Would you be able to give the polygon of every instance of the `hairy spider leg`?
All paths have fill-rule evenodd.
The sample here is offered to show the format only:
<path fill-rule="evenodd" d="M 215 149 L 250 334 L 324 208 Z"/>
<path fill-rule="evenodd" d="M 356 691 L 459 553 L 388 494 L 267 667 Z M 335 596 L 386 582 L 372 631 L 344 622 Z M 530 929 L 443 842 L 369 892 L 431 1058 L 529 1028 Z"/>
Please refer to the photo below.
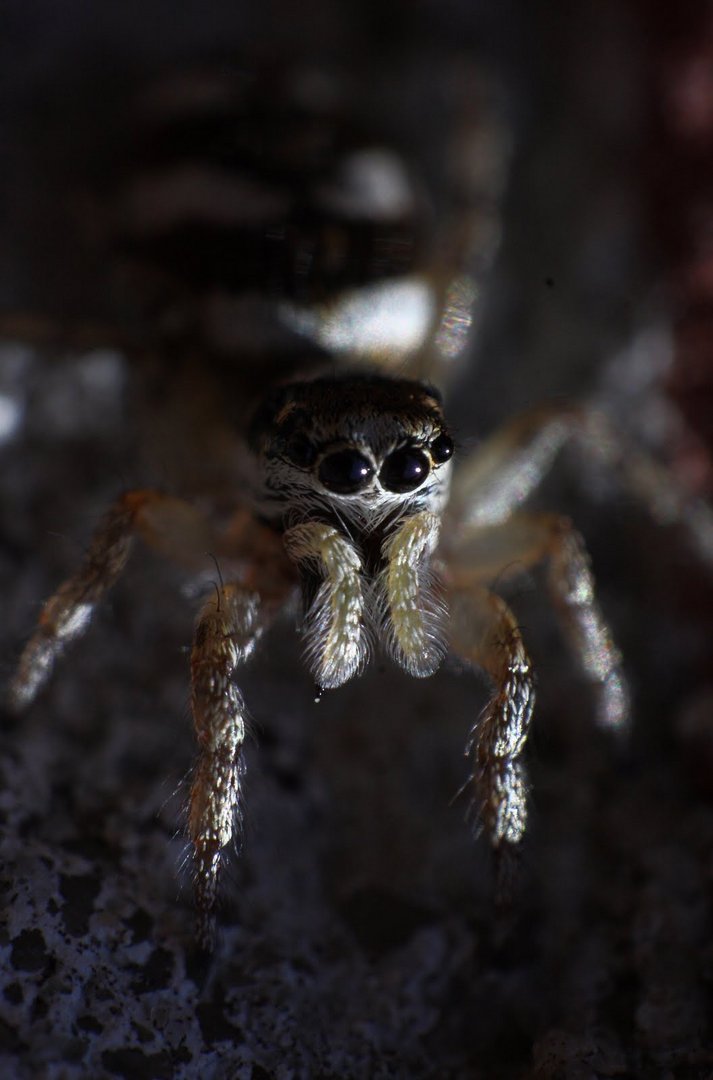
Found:
<path fill-rule="evenodd" d="M 628 686 L 622 667 L 622 657 L 596 598 L 594 577 L 584 539 L 567 518 L 554 515 L 542 515 L 530 520 L 534 533 L 546 547 L 548 585 L 553 604 L 563 626 L 565 636 L 578 659 L 585 675 L 595 688 L 597 697 L 596 718 L 599 726 L 616 731 L 626 731 L 630 721 L 630 699 Z"/>
<path fill-rule="evenodd" d="M 275 595 L 272 600 L 238 584 L 231 583 L 218 589 L 216 595 L 207 599 L 197 619 L 191 655 L 192 711 L 199 751 L 190 797 L 188 824 L 194 857 L 194 894 L 197 911 L 197 935 L 199 943 L 206 949 L 212 948 L 215 934 L 215 912 L 221 865 L 226 851 L 239 829 L 241 782 L 244 771 L 242 751 L 246 730 L 247 712 L 243 696 L 234 680 L 237 669 L 249 658 L 280 606 Z"/>
<path fill-rule="evenodd" d="M 474 788 L 473 811 L 479 826 L 483 828 L 498 855 L 501 873 L 523 838 L 527 819 L 527 778 L 521 755 L 529 732 L 535 698 L 534 678 L 531 664 L 514 614 L 503 599 L 481 586 L 462 588 L 452 585 L 449 589 L 449 603 L 451 611 L 451 646 L 455 654 L 467 664 L 485 670 L 494 687 L 489 699 L 472 729 L 465 752 L 474 766 L 471 778 Z"/>
<path fill-rule="evenodd" d="M 18 709 L 28 706 L 50 676 L 54 663 L 69 643 L 86 631 L 95 608 L 123 571 L 137 535 L 151 548 L 193 571 L 204 568 L 209 550 L 241 562 L 242 582 L 224 585 L 204 603 L 197 622 L 191 657 L 193 714 L 199 749 L 189 808 L 189 831 L 195 858 L 195 890 L 200 941 L 209 948 L 213 937 L 215 904 L 221 859 L 235 832 L 243 765 L 241 752 L 245 731 L 246 711 L 241 693 L 232 680 L 235 670 L 252 652 L 258 639 L 293 590 L 295 582 L 278 536 L 238 511 L 222 538 L 217 537 L 199 512 L 185 501 L 148 490 L 126 492 L 113 504 L 94 533 L 82 565 L 45 604 L 38 627 L 23 651 L 11 690 L 11 703 Z"/>
<path fill-rule="evenodd" d="M 448 514 L 459 525 L 464 522 L 474 526 L 488 526 L 505 522 L 539 486 L 552 466 L 558 453 L 574 434 L 574 409 L 543 407 L 534 409 L 517 416 L 484 440 L 456 471 L 452 481 Z"/>
<path fill-rule="evenodd" d="M 630 447 L 598 412 L 586 408 L 547 407 L 530 410 L 487 439 L 455 478 L 449 515 L 463 523 L 446 532 L 451 538 L 449 557 L 455 577 L 485 582 L 547 560 L 548 588 L 566 636 L 585 674 L 598 690 L 597 720 L 604 728 L 625 729 L 629 719 L 629 695 L 618 648 L 596 598 L 590 561 L 583 539 L 567 518 L 549 514 L 529 514 L 517 512 L 526 499 L 537 489 L 562 447 L 575 440 L 591 457 L 619 473 L 626 486 L 660 522 L 665 508 L 669 522 L 683 524 L 699 548 L 713 552 L 713 519 L 708 511 L 681 495 L 664 468 Z"/>
<path fill-rule="evenodd" d="M 586 456 L 608 469 L 659 525 L 682 527 L 699 556 L 708 564 L 713 563 L 713 512 L 708 504 L 686 492 L 666 467 L 635 446 L 595 408 L 556 405 L 533 408 L 516 417 L 485 440 L 457 472 L 452 483 L 449 513 L 454 520 L 480 526 L 504 523 L 540 485 L 561 449 L 571 442 L 579 446 Z"/>
<path fill-rule="evenodd" d="M 620 653 L 596 597 L 594 580 L 587 551 L 583 539 L 567 518 L 558 515 L 519 513 L 500 526 L 463 528 L 448 553 L 449 569 L 454 581 L 461 587 L 491 582 L 497 578 L 502 581 L 546 560 L 548 589 L 566 639 L 585 675 L 597 692 L 596 720 L 602 727 L 614 730 L 626 729 L 629 718 L 629 696 Z"/>
<path fill-rule="evenodd" d="M 55 662 L 69 644 L 86 631 L 97 605 L 119 577 L 125 566 L 137 534 L 150 547 L 185 565 L 197 566 L 197 557 L 211 547 L 213 537 L 207 523 L 193 507 L 179 499 L 149 489 L 126 492 L 112 505 L 93 534 L 88 550 L 79 568 L 45 603 L 36 629 L 23 650 L 9 693 L 10 704 L 17 712 L 29 705 L 50 678 Z"/>

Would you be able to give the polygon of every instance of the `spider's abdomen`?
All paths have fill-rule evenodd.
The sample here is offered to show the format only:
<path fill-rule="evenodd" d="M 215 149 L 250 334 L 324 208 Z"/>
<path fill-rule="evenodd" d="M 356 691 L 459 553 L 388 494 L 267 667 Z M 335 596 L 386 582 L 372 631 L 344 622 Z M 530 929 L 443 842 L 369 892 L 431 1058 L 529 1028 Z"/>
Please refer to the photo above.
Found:
<path fill-rule="evenodd" d="M 145 304 L 162 307 L 164 321 L 199 329 L 208 347 L 240 354 L 240 363 L 257 363 L 277 353 L 289 353 L 328 352 L 330 343 L 320 340 L 318 308 L 361 289 L 418 275 L 428 261 L 429 198 L 404 155 L 392 145 L 392 133 L 362 106 L 360 87 L 348 76 L 308 68 L 272 67 L 249 70 L 197 70 L 152 86 L 138 96 L 130 118 L 125 162 L 115 173 L 111 185 L 111 229 L 119 252 L 131 262 Z"/>
<path fill-rule="evenodd" d="M 140 171 L 121 191 L 119 225 L 125 250 L 197 292 L 218 289 L 310 304 L 325 300 L 341 289 L 412 271 L 419 254 L 419 216 L 415 192 L 401 160 L 343 115 L 344 104 L 333 101 L 337 88 L 306 73 L 285 76 L 273 71 L 252 76 L 225 76 L 215 80 L 216 102 L 198 115 L 142 117 L 139 138 Z"/>
<path fill-rule="evenodd" d="M 473 273 L 480 274 L 492 254 L 495 230 L 483 226 L 493 219 L 500 187 L 501 159 L 491 145 L 501 137 L 497 115 L 473 69 L 425 67 L 404 55 L 375 61 L 367 55 L 333 67 L 294 61 L 206 66 L 150 83 L 130 99 L 122 123 L 125 130 L 100 182 L 106 228 L 128 271 L 129 289 L 143 320 L 165 340 L 202 349 L 206 361 L 241 369 L 249 389 L 341 362 L 373 362 L 402 370 L 432 341 L 432 354 L 450 360 L 464 344 L 474 295 Z M 474 138 L 484 150 L 472 166 Z"/>
<path fill-rule="evenodd" d="M 137 418 L 148 474 L 159 475 L 165 486 L 191 494 L 209 488 L 221 497 L 244 492 L 254 477 L 236 479 L 247 425 L 269 387 L 342 370 L 375 368 L 382 373 L 439 379 L 465 351 L 478 279 L 493 255 L 497 230 L 494 226 L 502 176 L 502 126 L 489 89 L 472 62 L 424 65 L 422 52 L 410 57 L 407 52 L 387 56 L 353 55 L 336 64 L 235 58 L 231 65 L 210 64 L 153 81 L 128 96 L 110 154 L 96 165 L 94 183 L 103 234 L 115 256 L 122 318 L 139 344 Z M 394 445 L 373 490 L 384 494 L 377 507 L 365 487 L 369 513 L 390 514 L 399 495 L 414 493 L 414 504 L 425 505 L 420 488 L 433 463 L 418 447 Z M 319 463 L 332 491 L 370 478 L 375 463 L 360 457 L 360 476 L 348 476 L 351 459 L 344 455 Z"/>

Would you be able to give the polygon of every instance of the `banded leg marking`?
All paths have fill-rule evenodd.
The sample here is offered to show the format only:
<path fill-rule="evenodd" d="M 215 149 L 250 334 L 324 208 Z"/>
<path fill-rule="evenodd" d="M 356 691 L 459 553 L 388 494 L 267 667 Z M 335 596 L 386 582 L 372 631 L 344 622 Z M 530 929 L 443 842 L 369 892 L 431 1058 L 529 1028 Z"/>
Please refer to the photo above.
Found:
<path fill-rule="evenodd" d="M 194 854 L 194 886 L 198 923 L 198 939 L 206 949 L 212 946 L 215 929 L 215 909 L 221 864 L 225 850 L 236 834 L 243 770 L 242 749 L 245 737 L 247 713 L 242 694 L 233 680 L 236 670 L 251 654 L 265 625 L 258 595 L 231 583 L 205 602 L 197 621 L 191 655 L 192 709 L 199 751 L 190 798 L 189 815 L 189 832 Z"/>
<path fill-rule="evenodd" d="M 456 592 L 452 596 L 454 648 L 463 659 L 485 670 L 494 684 L 494 690 L 471 734 L 465 751 L 473 763 L 473 779 L 476 791 L 475 808 L 494 848 L 518 844 L 524 836 L 527 814 L 527 786 L 525 769 L 520 759 L 529 731 L 535 699 L 534 679 L 531 664 L 513 613 L 503 599 L 484 589 L 477 588 L 466 592 Z"/>

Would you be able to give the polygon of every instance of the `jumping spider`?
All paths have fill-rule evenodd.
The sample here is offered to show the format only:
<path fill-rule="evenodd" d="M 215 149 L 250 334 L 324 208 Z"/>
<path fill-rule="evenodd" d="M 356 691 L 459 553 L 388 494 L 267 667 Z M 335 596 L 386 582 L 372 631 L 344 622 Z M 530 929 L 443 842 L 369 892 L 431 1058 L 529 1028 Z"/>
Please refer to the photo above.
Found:
<path fill-rule="evenodd" d="M 16 708 L 27 707 L 50 676 L 55 660 L 87 627 L 97 604 L 122 572 L 135 537 L 191 570 L 205 574 L 208 551 L 215 556 L 223 578 L 198 615 L 191 656 L 192 710 L 200 750 L 188 807 L 200 939 L 211 941 L 221 862 L 237 830 L 247 710 L 237 683 L 241 668 L 277 616 L 302 591 L 306 661 L 320 690 L 339 687 L 361 671 L 377 644 L 413 677 L 431 676 L 448 651 L 486 673 L 493 688 L 467 745 L 475 813 L 499 853 L 517 850 L 526 828 L 527 786 L 522 757 L 534 706 L 534 675 L 515 615 L 490 585 L 544 561 L 551 598 L 586 675 L 597 689 L 599 721 L 611 729 L 626 725 L 628 697 L 620 656 L 596 601 L 589 561 L 581 538 L 566 518 L 522 510 L 563 444 L 581 438 L 641 496 L 659 520 L 686 522 L 711 561 L 713 528 L 648 460 L 624 446 L 592 411 L 544 408 L 517 418 L 460 461 L 436 389 L 414 377 L 443 378 L 466 349 L 478 278 L 493 257 L 504 148 L 503 126 L 476 93 L 473 72 L 438 70 L 437 90 L 427 101 L 450 100 L 443 88 L 453 83 L 453 137 L 442 138 L 437 111 L 431 117 L 425 162 L 443 164 L 441 199 L 432 199 L 386 136 L 352 124 L 349 111 L 381 118 L 380 83 L 365 77 L 336 84 L 290 68 L 248 78 L 242 70 L 199 72 L 195 108 L 181 121 L 191 83 L 148 96 L 149 108 L 133 118 L 128 145 L 138 147 L 139 160 L 111 168 L 117 239 L 142 264 L 141 287 L 147 290 L 147 340 L 123 344 L 145 383 L 159 388 L 162 412 L 177 412 L 181 443 L 199 464 L 222 475 L 202 414 L 199 427 L 188 427 L 191 401 L 228 400 L 237 410 L 249 466 L 245 493 L 230 489 L 232 516 L 218 527 L 190 503 L 153 489 L 129 491 L 116 501 L 96 531 L 82 566 L 46 604 L 37 629 L 23 652 L 11 694 Z M 213 368 L 237 381 L 208 395 L 192 392 Z M 245 411 L 266 382 L 274 384 L 245 425 Z M 422 93 L 423 64 L 408 69 Z M 343 361 L 354 373 L 324 376 Z M 434 206 L 455 207 L 436 220 Z"/>
<path fill-rule="evenodd" d="M 565 518 L 520 512 L 520 505 L 540 480 L 561 444 L 581 426 L 581 417 L 561 412 L 537 412 L 516 420 L 462 463 L 451 485 L 454 447 L 437 390 L 422 382 L 361 373 L 286 384 L 268 394 L 254 416 L 247 441 L 256 476 L 249 502 L 219 532 L 188 503 L 154 490 L 130 490 L 113 505 L 95 533 L 82 566 L 45 605 L 37 629 L 24 650 L 11 691 L 16 709 L 29 704 L 50 676 L 56 658 L 86 629 L 96 606 L 123 570 L 135 537 L 189 567 L 205 565 L 205 552 L 215 552 L 225 579 L 203 605 L 196 624 L 191 655 L 192 707 L 199 752 L 190 798 L 188 829 L 193 849 L 199 939 L 208 946 L 212 940 L 221 861 L 235 834 L 239 807 L 247 710 L 237 682 L 241 668 L 277 615 L 302 588 L 306 661 L 320 690 L 339 687 L 361 671 L 376 643 L 413 677 L 431 676 L 449 649 L 470 666 L 481 668 L 492 682 L 491 698 L 474 724 L 467 749 L 475 808 L 492 845 L 501 853 L 518 848 L 525 830 L 527 786 L 522 756 L 534 705 L 534 676 L 517 621 L 507 603 L 487 586 L 506 570 L 548 560 L 550 592 L 570 640 L 599 695 L 599 718 L 610 727 L 622 726 L 627 718 L 627 695 L 617 650 L 595 599 L 591 571 L 581 538 Z"/>

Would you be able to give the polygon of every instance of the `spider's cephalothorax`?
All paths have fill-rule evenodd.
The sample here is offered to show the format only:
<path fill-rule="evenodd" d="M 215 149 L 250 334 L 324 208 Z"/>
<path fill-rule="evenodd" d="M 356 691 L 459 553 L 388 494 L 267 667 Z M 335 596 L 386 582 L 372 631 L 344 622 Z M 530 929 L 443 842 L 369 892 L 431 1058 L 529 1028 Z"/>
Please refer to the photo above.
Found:
<path fill-rule="evenodd" d="M 288 554 L 300 570 L 307 609 L 305 624 L 308 661 L 320 688 L 340 686 L 360 669 L 366 659 L 370 637 L 378 638 L 398 663 L 415 676 L 432 674 L 445 652 L 444 603 L 433 580 L 431 561 L 438 539 L 442 511 L 447 500 L 453 444 L 443 419 L 440 397 L 433 388 L 414 381 L 359 375 L 317 379 L 280 388 L 266 400 L 253 422 L 252 443 L 259 460 L 260 485 L 258 506 L 261 514 L 280 528 Z"/>
<path fill-rule="evenodd" d="M 445 425 L 440 394 L 433 387 L 409 380 L 390 379 L 372 374 L 319 379 L 281 387 L 267 398 L 254 420 L 251 441 L 260 458 L 262 514 L 284 525 L 326 514 L 330 521 L 346 520 L 360 533 L 369 534 L 382 528 L 385 519 L 393 521 L 424 509 L 440 514 L 447 501 L 453 443 Z"/>

